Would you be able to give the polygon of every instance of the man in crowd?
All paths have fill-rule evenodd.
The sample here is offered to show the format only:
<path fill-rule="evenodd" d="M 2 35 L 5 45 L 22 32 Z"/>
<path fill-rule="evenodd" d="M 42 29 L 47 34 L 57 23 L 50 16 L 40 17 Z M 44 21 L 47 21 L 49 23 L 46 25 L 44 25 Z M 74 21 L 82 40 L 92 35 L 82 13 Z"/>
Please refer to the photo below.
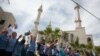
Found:
<path fill-rule="evenodd" d="M 5 52 L 7 45 L 7 31 L 5 31 L 1 33 L 0 36 L 0 56 L 6 56 L 6 50 Z"/>
<path fill-rule="evenodd" d="M 61 43 L 60 47 L 59 56 L 65 56 L 63 45 L 63 43 Z"/>
<path fill-rule="evenodd" d="M 24 47 L 25 39 L 25 37 L 23 37 L 23 39 L 19 42 L 18 40 L 23 36 L 21 35 L 20 35 L 17 40 L 15 45 L 14 46 L 13 55 L 11 56 L 21 56 L 21 52 Z"/>
<path fill-rule="evenodd" d="M 11 37 L 12 33 L 15 32 L 16 32 L 17 26 L 16 24 L 12 25 L 10 23 L 7 30 L 8 32 L 8 37 Z"/>
<path fill-rule="evenodd" d="M 17 33 L 15 32 L 13 32 L 11 36 L 12 37 L 8 39 L 7 48 L 6 47 L 7 56 L 12 56 L 12 53 L 14 49 L 14 47 L 16 43 L 16 39 Z"/>
<path fill-rule="evenodd" d="M 37 43 L 37 51 L 40 56 L 45 56 L 45 51 L 44 53 L 45 49 L 45 40 L 43 39 L 41 39 L 41 41 Z"/>
<path fill-rule="evenodd" d="M 30 56 L 35 56 L 35 52 L 36 44 L 35 40 L 36 42 L 36 37 L 33 37 L 31 34 L 31 41 L 29 45 L 27 50 L 27 54 L 25 55 Z"/>

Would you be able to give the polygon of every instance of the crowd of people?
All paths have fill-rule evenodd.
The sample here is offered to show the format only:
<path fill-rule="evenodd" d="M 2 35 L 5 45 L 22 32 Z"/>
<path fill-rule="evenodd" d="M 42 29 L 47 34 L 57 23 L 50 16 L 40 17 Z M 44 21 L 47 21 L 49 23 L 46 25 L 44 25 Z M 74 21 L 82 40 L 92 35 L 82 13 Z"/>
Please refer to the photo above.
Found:
<path fill-rule="evenodd" d="M 63 46 L 61 42 L 60 47 L 58 47 L 57 42 L 58 44 L 58 40 L 55 40 L 49 43 L 49 44 L 48 46 L 45 42 L 45 39 L 41 39 L 41 41 L 40 42 L 36 42 L 36 36 L 32 36 L 30 33 L 26 33 L 23 37 L 23 35 L 19 35 L 18 39 L 17 36 L 17 34 L 15 30 L 17 27 L 16 26 L 12 27 L 12 25 L 9 25 L 7 30 L 0 33 L 0 56 L 80 56 L 80 54 L 79 50 L 73 50 L 72 48 L 66 47 Z M 25 42 L 27 41 L 25 39 L 26 35 L 30 35 L 29 39 L 30 37 L 31 39 L 30 43 L 26 45 Z M 90 55 L 88 55 L 87 53 L 87 56 L 95 56 L 93 55 L 88 54 Z M 19 39 L 20 39 L 22 38 L 22 39 L 20 42 Z"/>

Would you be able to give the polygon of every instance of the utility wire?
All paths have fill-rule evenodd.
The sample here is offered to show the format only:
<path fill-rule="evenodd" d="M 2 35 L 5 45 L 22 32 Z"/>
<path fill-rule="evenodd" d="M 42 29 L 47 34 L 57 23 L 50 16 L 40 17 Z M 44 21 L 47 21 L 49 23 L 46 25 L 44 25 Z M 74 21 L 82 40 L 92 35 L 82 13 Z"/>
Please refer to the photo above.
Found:
<path fill-rule="evenodd" d="M 73 2 L 77 4 L 83 9 L 94 17 L 100 21 L 100 18 L 99 18 L 92 13 L 90 12 L 78 3 L 76 1 L 72 0 Z"/>

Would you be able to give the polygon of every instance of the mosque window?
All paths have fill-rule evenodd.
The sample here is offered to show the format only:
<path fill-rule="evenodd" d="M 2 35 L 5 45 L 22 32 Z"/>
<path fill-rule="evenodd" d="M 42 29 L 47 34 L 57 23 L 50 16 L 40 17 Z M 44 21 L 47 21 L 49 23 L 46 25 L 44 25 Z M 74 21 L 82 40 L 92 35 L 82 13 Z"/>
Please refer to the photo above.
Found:
<path fill-rule="evenodd" d="M 63 38 L 64 36 L 64 40 L 68 42 L 68 33 L 64 33 Z"/>
<path fill-rule="evenodd" d="M 71 35 L 71 42 L 73 42 L 74 36 L 73 34 L 69 34 Z"/>
<path fill-rule="evenodd" d="M 87 41 L 90 42 L 92 41 L 90 36 L 89 38 L 88 36 Z"/>

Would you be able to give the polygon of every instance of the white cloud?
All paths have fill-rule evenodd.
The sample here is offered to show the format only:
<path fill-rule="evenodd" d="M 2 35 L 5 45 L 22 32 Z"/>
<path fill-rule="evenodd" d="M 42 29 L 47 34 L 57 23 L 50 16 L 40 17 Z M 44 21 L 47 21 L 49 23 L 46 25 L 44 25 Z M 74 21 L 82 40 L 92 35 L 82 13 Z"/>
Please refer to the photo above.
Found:
<path fill-rule="evenodd" d="M 33 25 L 34 27 L 34 20 L 36 19 L 38 11 L 37 10 L 40 6 L 42 3 L 43 7 L 43 12 L 41 16 L 39 30 L 40 30 L 44 29 L 51 19 L 53 27 L 53 28 L 58 27 L 60 27 L 60 29 L 65 30 L 69 30 L 74 29 L 75 26 L 74 21 L 75 20 L 74 15 L 74 8 L 75 4 L 70 0 L 10 0 L 11 2 L 11 4 L 9 5 L 5 4 L 7 5 L 3 4 L 2 6 L 6 12 L 7 11 L 8 11 L 13 13 L 19 26 L 19 29 L 17 29 L 21 32 L 24 32 L 29 30 L 32 29 Z M 99 27 L 100 22 L 99 24 L 100 21 L 97 20 L 82 9 L 81 8 L 81 13 L 82 25 L 86 27 L 86 32 L 88 33 L 92 33 L 93 35 L 99 33 L 100 33 L 100 29 L 99 31 L 100 25 Z M 100 1 L 98 0 L 80 0 L 82 1 L 78 0 L 74 0 L 76 1 L 84 7 L 100 18 L 99 15 L 100 15 L 99 11 L 100 13 L 100 9 L 99 5 Z M 100 40 L 99 38 L 97 42 L 94 43 L 97 44 L 98 44 L 99 39 Z M 94 38 L 94 41 L 98 39 L 96 38 Z"/>

